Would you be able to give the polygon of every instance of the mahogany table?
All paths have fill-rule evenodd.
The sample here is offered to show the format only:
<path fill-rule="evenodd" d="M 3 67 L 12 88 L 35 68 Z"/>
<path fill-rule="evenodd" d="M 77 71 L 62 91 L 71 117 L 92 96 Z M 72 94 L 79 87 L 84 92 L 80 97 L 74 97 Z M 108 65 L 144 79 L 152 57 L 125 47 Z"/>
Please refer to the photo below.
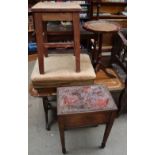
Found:
<path fill-rule="evenodd" d="M 83 28 L 87 30 L 96 33 L 94 34 L 98 36 L 96 37 L 98 40 L 99 47 L 97 51 L 96 50 L 93 56 L 94 62 L 93 61 L 94 65 L 95 69 L 96 67 L 96 66 L 99 62 L 99 57 L 102 51 L 103 38 L 103 34 L 111 32 L 116 33 L 120 28 L 121 27 L 117 24 L 116 23 L 105 20 L 92 20 L 94 21 L 89 21 L 85 23 L 84 22 Z M 95 42 L 97 42 L 96 39 Z"/>
<path fill-rule="evenodd" d="M 76 72 L 80 72 L 80 25 L 79 12 L 81 11 L 81 7 L 79 4 L 72 2 L 56 2 L 46 1 L 44 2 L 39 2 L 32 7 L 32 11 L 34 14 L 35 28 L 37 45 L 38 57 L 39 62 L 39 66 L 40 74 L 44 74 L 44 54 L 46 57 L 48 56 L 47 51 L 48 48 L 54 48 L 52 47 L 59 48 L 57 47 L 62 48 L 72 47 L 74 48 L 74 52 L 76 64 Z M 48 43 L 47 40 L 47 31 L 45 23 L 48 21 L 71 21 L 73 24 L 73 29 L 74 41 L 72 42 L 62 43 L 64 42 L 58 43 Z"/>
<path fill-rule="evenodd" d="M 100 85 L 94 85 L 90 86 L 86 86 L 66 87 L 61 87 L 57 89 L 57 108 L 58 120 L 60 135 L 62 147 L 62 152 L 66 154 L 65 142 L 65 138 L 64 133 L 65 129 L 75 128 L 88 126 L 92 126 L 100 124 L 106 124 L 106 127 L 103 139 L 101 146 L 101 148 L 104 148 L 108 137 L 110 133 L 117 112 L 117 108 L 111 95 L 107 88 Z"/>

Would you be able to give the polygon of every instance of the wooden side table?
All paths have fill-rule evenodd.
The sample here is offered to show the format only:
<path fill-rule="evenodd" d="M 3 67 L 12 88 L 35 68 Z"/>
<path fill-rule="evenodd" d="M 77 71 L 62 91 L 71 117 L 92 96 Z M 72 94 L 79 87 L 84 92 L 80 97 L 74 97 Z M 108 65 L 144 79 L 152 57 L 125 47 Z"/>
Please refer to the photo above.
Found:
<path fill-rule="evenodd" d="M 74 47 L 74 52 L 76 64 L 76 72 L 80 72 L 80 25 L 79 12 L 81 11 L 81 7 L 79 4 L 72 2 L 49 2 L 45 1 L 47 2 L 39 2 L 32 7 L 32 11 L 34 14 L 35 28 L 37 44 L 38 55 L 39 65 L 40 74 L 44 74 L 44 55 L 47 56 L 47 50 L 45 49 L 56 47 L 66 48 L 67 47 Z M 64 43 L 49 43 L 47 42 L 47 38 L 46 27 L 44 23 L 48 21 L 72 21 L 73 25 L 74 42 Z"/>
<path fill-rule="evenodd" d="M 86 86 L 68 87 L 62 87 L 57 89 L 57 106 L 58 120 L 60 135 L 62 147 L 62 152 L 66 154 L 65 142 L 65 138 L 64 133 L 65 129 L 75 128 L 89 126 L 101 124 L 106 124 L 106 127 L 103 139 L 101 146 L 101 148 L 104 148 L 108 137 L 110 133 L 115 117 L 116 117 L 117 107 L 114 102 L 111 95 L 106 87 L 105 87 L 98 85 L 94 85 L 90 86 Z"/>
<path fill-rule="evenodd" d="M 118 24 L 105 20 L 92 20 L 94 21 L 89 21 L 85 23 L 84 22 L 83 28 L 91 32 L 94 32 L 97 37 L 95 38 L 99 39 L 94 41 L 97 42 L 98 42 L 99 46 L 98 50 L 95 49 L 95 53 L 93 55 L 93 61 L 95 69 L 96 67 L 99 62 L 99 58 L 102 51 L 103 37 L 104 34 L 107 33 L 111 32 L 116 33 L 118 30 L 119 32 L 120 26 Z M 105 72 L 107 71 L 105 70 L 104 70 Z"/>

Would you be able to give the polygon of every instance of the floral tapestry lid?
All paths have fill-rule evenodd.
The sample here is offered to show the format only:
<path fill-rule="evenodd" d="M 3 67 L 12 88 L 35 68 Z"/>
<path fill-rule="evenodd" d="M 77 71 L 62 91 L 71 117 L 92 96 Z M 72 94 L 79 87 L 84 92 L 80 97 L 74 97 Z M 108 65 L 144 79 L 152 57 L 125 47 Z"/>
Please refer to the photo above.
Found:
<path fill-rule="evenodd" d="M 61 87 L 57 89 L 57 103 L 58 115 L 65 114 L 86 113 L 87 112 L 105 111 L 112 110 L 117 110 L 117 107 L 109 91 L 105 86 L 97 85 L 92 85 L 90 86 L 84 86 L 66 87 Z"/>

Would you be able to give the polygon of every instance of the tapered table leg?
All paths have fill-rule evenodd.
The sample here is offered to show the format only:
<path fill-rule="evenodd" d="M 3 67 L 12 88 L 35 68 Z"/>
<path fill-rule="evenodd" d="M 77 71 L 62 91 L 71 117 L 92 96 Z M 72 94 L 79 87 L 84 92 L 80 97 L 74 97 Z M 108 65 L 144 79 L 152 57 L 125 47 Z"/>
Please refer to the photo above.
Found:
<path fill-rule="evenodd" d="M 106 127 L 103 139 L 101 146 L 101 148 L 104 148 L 106 144 L 108 138 L 112 127 L 113 125 L 114 120 L 116 116 L 116 112 L 112 112 L 111 117 L 109 123 L 106 124 Z"/>

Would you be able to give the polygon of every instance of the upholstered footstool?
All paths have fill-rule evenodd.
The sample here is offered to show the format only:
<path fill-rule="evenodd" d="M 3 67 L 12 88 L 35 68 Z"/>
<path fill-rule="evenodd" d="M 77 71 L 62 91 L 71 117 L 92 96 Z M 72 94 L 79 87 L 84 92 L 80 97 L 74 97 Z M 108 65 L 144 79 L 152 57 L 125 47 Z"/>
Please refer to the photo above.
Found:
<path fill-rule="evenodd" d="M 56 89 L 57 87 L 68 86 L 75 86 L 93 84 L 96 77 L 93 67 L 90 60 L 89 55 L 85 54 L 81 54 L 80 57 L 80 67 L 81 71 L 77 73 L 76 71 L 75 73 L 75 56 L 72 54 L 53 54 L 48 57 L 44 57 L 44 67 L 45 71 L 44 75 L 39 73 L 38 61 L 37 60 L 35 64 L 31 75 L 31 79 L 30 94 L 33 96 L 37 97 L 41 97 L 43 101 L 43 105 L 45 113 L 46 129 L 48 130 L 50 129 L 50 125 L 48 117 L 48 111 L 50 110 L 55 111 L 55 107 L 52 107 L 48 99 L 48 97 L 52 96 L 53 94 L 56 95 Z"/>
<path fill-rule="evenodd" d="M 91 86 L 86 86 L 66 87 L 62 87 L 57 89 L 57 104 L 58 122 L 59 128 L 62 147 L 62 152 L 66 154 L 65 142 L 65 138 L 64 133 L 65 129 L 76 128 L 101 124 L 106 124 L 106 127 L 103 139 L 101 146 L 101 148 L 104 148 L 115 118 L 116 117 L 117 107 L 115 104 L 113 99 L 110 93 L 106 87 L 99 85 L 93 85 Z"/>
<path fill-rule="evenodd" d="M 91 84 L 93 83 L 95 78 L 96 78 L 96 74 L 95 73 L 88 54 L 81 54 L 80 57 L 80 65 L 81 71 L 77 73 L 76 71 L 75 73 L 75 56 L 71 54 L 52 54 L 52 56 L 46 57 L 44 58 L 45 68 L 45 74 L 40 74 L 39 71 L 38 63 L 37 60 L 31 76 L 31 80 L 34 87 L 35 88 L 39 89 L 44 88 L 58 87 L 63 86 L 70 86 L 87 84 Z"/>

